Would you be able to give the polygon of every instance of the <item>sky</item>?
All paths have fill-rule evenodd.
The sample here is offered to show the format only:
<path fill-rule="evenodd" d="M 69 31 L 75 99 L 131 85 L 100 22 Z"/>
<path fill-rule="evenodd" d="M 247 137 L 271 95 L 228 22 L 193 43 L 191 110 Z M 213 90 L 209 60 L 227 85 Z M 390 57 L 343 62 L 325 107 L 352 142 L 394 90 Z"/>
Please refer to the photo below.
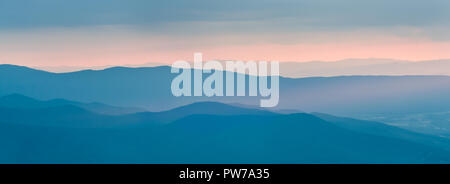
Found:
<path fill-rule="evenodd" d="M 225 1 L 207 0 L 170 0 L 164 1 L 142 0 L 78 0 L 74 1 L 52 0 L 0 0 L 0 63 L 34 66 L 88 66 L 136 64 L 152 62 L 169 63 L 179 60 L 193 60 L 193 52 L 202 52 L 205 59 L 232 60 L 301 61 L 334 61 L 349 58 L 384 58 L 414 61 L 442 59 L 450 58 L 450 1 L 446 0 L 311 0 L 229 0 Z"/>

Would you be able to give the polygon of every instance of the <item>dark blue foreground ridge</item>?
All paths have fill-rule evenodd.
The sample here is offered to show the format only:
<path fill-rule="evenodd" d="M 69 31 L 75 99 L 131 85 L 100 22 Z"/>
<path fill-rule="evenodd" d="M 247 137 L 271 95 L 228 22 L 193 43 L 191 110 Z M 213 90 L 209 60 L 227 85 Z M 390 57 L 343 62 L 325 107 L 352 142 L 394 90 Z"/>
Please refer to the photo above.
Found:
<path fill-rule="evenodd" d="M 42 101 L 15 94 L 0 98 L 0 155 L 0 163 L 450 163 L 449 143 L 447 139 L 420 134 L 374 122 L 368 124 L 363 121 L 327 116 L 320 114 L 315 115 L 303 113 L 282 114 L 256 109 L 245 108 L 214 102 L 200 102 L 161 112 L 142 112 L 119 115 L 112 115 L 97 113 L 86 109 L 76 103 L 47 106 L 48 101 Z M 34 108 L 25 108 L 26 101 L 34 105 Z M 376 126 L 373 132 L 367 131 L 367 127 Z"/>

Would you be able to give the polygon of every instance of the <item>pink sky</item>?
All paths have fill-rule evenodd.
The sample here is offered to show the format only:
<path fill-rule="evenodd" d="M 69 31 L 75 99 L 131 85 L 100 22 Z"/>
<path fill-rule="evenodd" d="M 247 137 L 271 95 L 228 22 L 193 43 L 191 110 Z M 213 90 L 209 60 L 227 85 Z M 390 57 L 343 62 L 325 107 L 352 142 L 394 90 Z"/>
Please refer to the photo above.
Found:
<path fill-rule="evenodd" d="M 138 64 L 151 62 L 168 63 L 178 60 L 192 60 L 193 52 L 202 52 L 205 60 L 237 60 L 296 61 L 300 62 L 317 60 L 326 61 L 333 61 L 350 58 L 385 58 L 415 61 L 424 60 L 446 59 L 450 57 L 450 41 L 437 41 L 420 37 L 410 38 L 386 34 L 372 34 L 368 36 L 364 33 L 351 34 L 323 33 L 319 34 L 301 33 L 284 37 L 277 35 L 232 35 L 196 36 L 156 36 L 149 34 L 117 30 L 101 31 L 78 30 L 72 31 L 61 30 L 45 31 L 0 33 L 0 63 L 33 66 L 92 66 Z"/>

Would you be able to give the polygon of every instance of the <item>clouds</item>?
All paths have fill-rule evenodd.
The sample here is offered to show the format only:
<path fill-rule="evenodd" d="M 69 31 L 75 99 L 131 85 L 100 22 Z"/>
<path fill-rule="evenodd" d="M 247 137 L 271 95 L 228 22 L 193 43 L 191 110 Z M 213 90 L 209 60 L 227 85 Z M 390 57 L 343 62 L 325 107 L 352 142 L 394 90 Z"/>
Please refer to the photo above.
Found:
<path fill-rule="evenodd" d="M 450 1 L 446 0 L 282 0 L 166 0 L 162 1 L 144 0 L 0 0 L 0 62 L 33 65 L 96 65 L 142 63 L 150 61 L 165 62 L 172 62 L 178 59 L 191 59 L 193 52 L 203 52 L 212 59 L 253 59 L 301 61 L 310 60 L 336 60 L 348 58 L 370 57 L 415 60 L 446 58 L 450 58 L 448 50 L 450 43 Z"/>
<path fill-rule="evenodd" d="M 450 39 L 450 1 L 444 0 L 344 0 L 229 0 L 225 1 L 205 0 L 170 0 L 166 1 L 146 0 L 78 0 L 74 1 L 54 0 L 0 0 L 0 31 L 11 30 L 24 30 L 48 28 L 65 28 L 111 26 L 124 26 L 152 34 L 170 36 L 211 36 L 252 35 L 256 34 L 267 35 L 282 34 L 295 35 L 313 32 L 321 32 L 326 34 L 340 32 L 351 32 L 364 30 L 386 32 L 404 37 L 425 37 L 437 41 Z"/>
<path fill-rule="evenodd" d="M 112 25 L 156 26 L 155 25 L 185 22 L 197 22 L 201 21 L 210 22 L 253 22 L 266 23 L 266 26 L 275 25 L 281 30 L 294 30 L 303 28 L 320 29 L 343 29 L 372 26 L 421 26 L 440 25 L 450 26 L 450 2 L 443 0 L 432 0 L 428 1 L 416 0 L 398 0 L 394 1 L 386 0 L 294 0 L 234 0 L 222 1 L 200 0 L 177 0 L 165 1 L 143 0 L 80 0 L 74 1 L 52 0 L 0 0 L 0 28 L 41 27 Z M 284 24 L 277 24 L 277 20 L 284 20 Z"/>

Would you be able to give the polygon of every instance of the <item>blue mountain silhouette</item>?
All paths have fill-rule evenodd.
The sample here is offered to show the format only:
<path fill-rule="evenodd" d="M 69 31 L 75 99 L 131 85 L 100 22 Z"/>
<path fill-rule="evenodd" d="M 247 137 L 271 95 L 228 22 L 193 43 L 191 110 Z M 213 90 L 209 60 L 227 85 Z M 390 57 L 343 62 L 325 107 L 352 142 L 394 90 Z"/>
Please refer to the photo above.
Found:
<path fill-rule="evenodd" d="M 365 121 L 360 121 L 320 114 L 316 115 L 303 113 L 287 114 L 279 114 L 258 109 L 250 109 L 213 102 L 205 102 L 192 104 L 167 111 L 157 112 L 135 113 L 123 115 L 109 115 L 95 113 L 73 105 L 66 105 L 47 107 L 34 103 L 36 108 L 0 107 L 0 161 L 4 163 L 450 163 L 449 147 L 446 139 L 418 134 L 373 122 L 361 125 Z M 15 98 L 23 102 L 25 98 Z M 366 127 L 378 127 L 373 130 Z"/>
<path fill-rule="evenodd" d="M 318 112 L 360 119 L 374 120 L 394 125 L 401 125 L 409 130 L 446 137 L 450 137 L 449 124 L 450 108 L 450 76 L 337 76 L 335 77 L 288 78 L 280 77 L 280 98 L 278 106 L 269 110 L 276 112 L 292 113 L 297 112 Z M 258 107 L 261 97 L 173 97 L 170 88 L 171 81 L 177 74 L 171 74 L 169 66 L 136 68 L 116 67 L 100 70 L 88 70 L 66 73 L 52 73 L 14 65 L 0 65 L 0 96 L 16 93 L 43 100 L 64 99 L 89 104 L 83 107 L 95 112 L 119 114 L 142 111 L 165 111 L 181 106 L 204 101 L 217 102 L 229 104 L 238 104 L 243 107 Z M 100 106 L 94 102 L 117 107 L 133 107 L 112 111 L 110 107 Z M 79 107 L 82 105 L 71 104 Z"/>
<path fill-rule="evenodd" d="M 44 101 L 37 100 L 23 95 L 17 94 L 11 94 L 4 96 L 0 97 L 0 107 L 12 108 L 27 109 L 32 109 L 61 106 L 68 105 L 76 106 L 91 111 L 103 114 L 116 115 L 142 112 L 146 109 L 126 107 L 128 108 L 112 106 L 100 103 L 83 103 L 61 99 L 55 99 Z"/>
<path fill-rule="evenodd" d="M 252 105 L 259 105 L 260 97 L 182 97 L 178 98 L 173 96 L 170 89 L 171 81 L 177 74 L 171 74 L 169 66 L 138 68 L 115 67 L 102 70 L 89 70 L 67 73 L 51 73 L 13 65 L 0 65 L 0 96 L 17 93 L 40 99 L 52 99 L 59 98 L 82 102 L 98 102 L 115 106 L 143 108 L 152 111 L 168 110 L 180 106 L 202 101 L 212 101 L 230 104 L 237 103 Z M 319 112 L 338 115 L 351 116 L 358 114 L 381 114 L 386 113 L 407 114 L 450 111 L 450 77 L 446 76 L 343 76 L 339 77 L 318 77 L 293 79 L 280 77 L 280 102 L 277 108 L 284 109 L 290 109 L 305 112 Z"/>

